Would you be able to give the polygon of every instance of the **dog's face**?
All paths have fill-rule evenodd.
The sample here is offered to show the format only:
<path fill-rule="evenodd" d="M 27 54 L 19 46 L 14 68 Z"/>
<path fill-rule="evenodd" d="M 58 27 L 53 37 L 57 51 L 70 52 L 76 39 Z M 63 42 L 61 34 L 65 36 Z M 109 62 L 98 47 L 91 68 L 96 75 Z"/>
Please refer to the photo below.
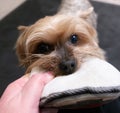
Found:
<path fill-rule="evenodd" d="M 84 19 L 78 16 L 79 17 L 60 15 L 54 15 L 56 16 L 51 16 L 41 19 L 31 26 L 25 27 L 22 26 L 18 28 L 20 29 L 22 33 L 19 38 L 16 45 L 17 54 L 19 58 L 21 64 L 27 67 L 27 72 L 30 72 L 32 68 L 37 66 L 44 70 L 48 71 L 52 71 L 53 72 L 55 76 L 60 75 L 65 75 L 70 74 L 76 71 L 81 65 L 85 58 L 89 57 L 94 56 L 101 58 L 103 58 L 103 53 L 101 49 L 99 48 L 97 39 L 97 35 L 95 29 Z"/>

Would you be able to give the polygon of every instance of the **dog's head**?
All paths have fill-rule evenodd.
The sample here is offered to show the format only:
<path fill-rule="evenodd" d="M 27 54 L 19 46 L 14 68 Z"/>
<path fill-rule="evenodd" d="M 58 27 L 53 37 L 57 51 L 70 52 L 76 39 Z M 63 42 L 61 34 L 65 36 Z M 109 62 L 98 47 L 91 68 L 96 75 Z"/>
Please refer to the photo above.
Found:
<path fill-rule="evenodd" d="M 16 49 L 18 57 L 20 62 L 23 66 L 27 67 L 27 72 L 30 72 L 33 67 L 37 66 L 44 70 L 53 72 L 55 76 L 60 75 L 65 75 L 70 74 L 76 71 L 80 66 L 83 61 L 86 57 L 95 56 L 101 58 L 103 58 L 103 53 L 101 49 L 99 48 L 98 43 L 96 31 L 86 20 L 83 15 L 81 16 L 61 15 L 56 15 L 54 16 L 48 16 L 44 18 L 39 20 L 34 24 L 30 26 L 26 27 L 24 26 L 20 26 L 19 29 L 22 32 L 16 44 Z"/>

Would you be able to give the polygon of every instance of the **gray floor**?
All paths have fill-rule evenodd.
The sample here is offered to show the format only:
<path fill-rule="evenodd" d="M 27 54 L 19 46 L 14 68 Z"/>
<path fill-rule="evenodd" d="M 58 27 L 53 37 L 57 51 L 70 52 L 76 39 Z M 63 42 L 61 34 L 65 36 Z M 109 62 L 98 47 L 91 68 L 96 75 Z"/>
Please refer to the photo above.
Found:
<path fill-rule="evenodd" d="M 60 0 L 52 0 L 52 2 L 49 0 L 29 0 L 19 7 L 13 12 L 6 17 L 1 21 L 0 22 L 0 71 L 0 95 L 1 95 L 3 91 L 9 83 L 18 78 L 22 75 L 24 74 L 24 69 L 20 68 L 18 64 L 17 58 L 15 54 L 14 46 L 19 34 L 17 30 L 17 26 L 20 25 L 29 25 L 33 23 L 38 19 L 45 16 L 46 15 L 51 15 L 55 13 L 60 3 Z M 111 63 L 120 70 L 120 6 L 116 5 L 112 5 L 103 3 L 96 2 L 92 2 L 95 8 L 95 10 L 98 14 L 99 15 L 98 20 L 98 30 L 100 42 L 100 46 L 106 51 L 106 55 L 109 62 Z M 84 110 L 80 111 L 83 113 L 120 113 L 120 104 L 119 100 L 116 100 L 112 102 L 99 108 L 88 110 L 89 111 Z M 60 112 L 64 113 L 64 110 Z M 68 112 L 67 110 L 66 113 Z"/>

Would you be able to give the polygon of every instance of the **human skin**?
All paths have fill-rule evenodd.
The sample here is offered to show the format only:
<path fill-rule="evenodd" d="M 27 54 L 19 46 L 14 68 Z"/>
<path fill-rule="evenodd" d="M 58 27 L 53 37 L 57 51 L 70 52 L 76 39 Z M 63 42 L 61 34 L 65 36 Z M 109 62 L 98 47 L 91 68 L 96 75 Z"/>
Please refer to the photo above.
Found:
<path fill-rule="evenodd" d="M 48 71 L 48 73 L 34 74 L 34 75 L 30 77 L 26 75 L 13 82 L 9 85 L 8 86 L 4 92 L 0 100 L 0 113 L 44 113 L 57 112 L 55 109 L 54 111 L 48 110 L 41 110 L 39 107 L 40 99 L 42 91 L 46 83 L 47 83 L 54 78 L 53 77 Z"/>

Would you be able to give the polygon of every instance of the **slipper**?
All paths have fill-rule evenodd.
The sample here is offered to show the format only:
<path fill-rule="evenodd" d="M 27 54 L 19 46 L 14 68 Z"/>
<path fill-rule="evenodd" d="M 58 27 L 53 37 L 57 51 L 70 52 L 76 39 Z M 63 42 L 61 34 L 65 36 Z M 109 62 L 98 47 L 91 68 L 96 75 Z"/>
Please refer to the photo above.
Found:
<path fill-rule="evenodd" d="M 101 105 L 109 102 L 113 100 L 118 98 L 120 95 L 120 72 L 113 66 L 107 62 L 103 60 L 96 58 L 89 58 L 81 65 L 80 69 L 75 72 L 75 73 L 68 75 L 60 76 L 56 77 L 45 86 L 43 91 L 42 96 L 40 100 L 40 107 L 48 108 L 69 109 L 84 108 L 100 106 Z"/>

